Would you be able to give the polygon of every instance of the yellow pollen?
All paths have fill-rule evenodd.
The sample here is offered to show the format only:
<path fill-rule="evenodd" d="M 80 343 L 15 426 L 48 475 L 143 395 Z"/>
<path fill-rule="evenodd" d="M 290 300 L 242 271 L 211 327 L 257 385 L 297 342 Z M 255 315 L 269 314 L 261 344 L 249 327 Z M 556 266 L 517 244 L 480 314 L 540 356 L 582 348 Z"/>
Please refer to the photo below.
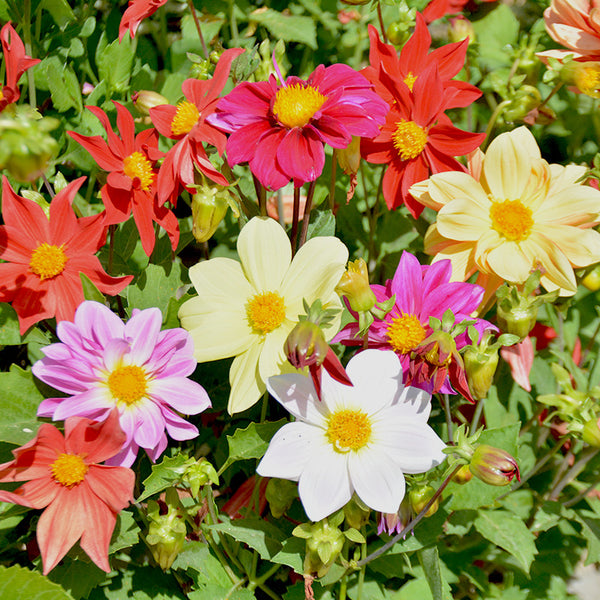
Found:
<path fill-rule="evenodd" d="M 249 300 L 247 306 L 247 314 L 250 326 L 262 334 L 268 333 L 280 326 L 285 317 L 285 307 L 283 298 L 277 292 L 263 292 L 256 295 Z"/>
<path fill-rule="evenodd" d="M 185 100 L 178 103 L 176 112 L 171 124 L 171 131 L 173 135 L 181 135 L 189 133 L 198 121 L 200 114 L 197 107 L 191 102 Z"/>
<path fill-rule="evenodd" d="M 354 450 L 358 450 L 368 444 L 371 439 L 372 429 L 371 422 L 369 416 L 361 410 L 342 409 L 334 412 L 329 418 L 326 436 L 336 451 L 344 453 Z"/>
<path fill-rule="evenodd" d="M 276 94 L 273 106 L 273 112 L 281 124 L 290 128 L 305 126 L 326 101 L 327 97 L 321 94 L 317 89 L 308 85 L 304 86 L 300 84 L 293 84 L 286 87 L 282 87 Z"/>
<path fill-rule="evenodd" d="M 427 131 L 412 121 L 399 120 L 396 124 L 396 131 L 392 134 L 393 144 L 402 160 L 410 160 L 415 158 L 421 154 L 425 147 L 428 139 Z"/>
<path fill-rule="evenodd" d="M 144 191 L 148 191 L 154 180 L 154 173 L 150 161 L 141 153 L 136 151 L 124 159 L 123 172 L 135 182 L 137 179 L 139 182 L 139 187 Z"/>
<path fill-rule="evenodd" d="M 138 366 L 133 365 L 131 366 L 122 366 L 115 369 L 108 377 L 108 384 L 110 392 L 115 400 L 123 402 L 127 405 L 135 404 L 145 396 L 148 388 L 147 381 L 147 376 L 144 370 Z"/>
<path fill-rule="evenodd" d="M 599 63 L 592 63 L 597 66 L 587 66 L 583 67 L 577 71 L 574 77 L 574 83 L 581 92 L 595 98 L 600 98 L 600 70 L 597 65 Z"/>
<path fill-rule="evenodd" d="M 426 337 L 426 332 L 419 320 L 415 315 L 410 315 L 404 314 L 394 318 L 387 328 L 387 335 L 391 346 L 396 353 L 404 354 L 416 348 Z"/>
<path fill-rule="evenodd" d="M 410 71 L 404 80 L 404 83 L 408 86 L 411 92 L 413 91 L 413 87 L 416 80 L 417 80 L 418 76 L 412 75 L 414 74 Z"/>
<path fill-rule="evenodd" d="M 1 102 L 4 98 L 4 95 L 1 88 L 0 89 L 0 100 Z"/>
<path fill-rule="evenodd" d="M 528 237 L 534 224 L 531 209 L 523 205 L 520 200 L 506 200 L 502 202 L 492 202 L 489 214 L 492 222 L 492 228 L 510 241 L 522 241 Z"/>
<path fill-rule="evenodd" d="M 43 243 L 33 250 L 29 264 L 30 270 L 42 280 L 53 278 L 62 273 L 69 258 L 66 255 L 64 251 L 64 245 L 58 246 Z"/>
<path fill-rule="evenodd" d="M 88 467 L 80 455 L 61 453 L 56 460 L 52 463 L 50 467 L 53 479 L 62 485 L 70 488 L 77 485 L 83 481 L 88 471 Z"/>

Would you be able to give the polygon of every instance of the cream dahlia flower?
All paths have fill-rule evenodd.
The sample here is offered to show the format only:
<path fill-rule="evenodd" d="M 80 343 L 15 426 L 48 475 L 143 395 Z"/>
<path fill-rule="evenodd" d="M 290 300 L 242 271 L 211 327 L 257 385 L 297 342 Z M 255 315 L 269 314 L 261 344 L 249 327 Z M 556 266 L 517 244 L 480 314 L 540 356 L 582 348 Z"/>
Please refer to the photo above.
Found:
<path fill-rule="evenodd" d="M 344 271 L 349 252 L 340 240 L 334 237 L 314 237 L 304 244 L 292 260 L 290 241 L 282 227 L 273 219 L 256 217 L 249 221 L 238 236 L 237 249 L 241 262 L 221 256 L 201 262 L 190 268 L 189 275 L 199 295 L 184 303 L 179 312 L 182 326 L 189 331 L 194 341 L 196 359 L 199 363 L 235 356 L 230 372 L 231 390 L 228 407 L 231 414 L 243 411 L 256 403 L 266 389 L 265 382 L 267 378 L 289 369 L 283 349 L 286 338 L 298 321 L 298 315 L 303 314 L 303 298 L 310 304 L 319 298 L 325 308 L 342 307 L 335 289 Z M 322 328 L 329 340 L 339 330 L 340 316 Z"/>
<path fill-rule="evenodd" d="M 437 222 L 430 227 L 425 238 L 425 251 L 435 256 L 434 262 L 444 259 L 452 260 L 452 280 L 464 281 L 477 271 L 482 275 L 478 283 L 487 280 L 487 297 L 504 281 L 519 284 L 524 283 L 533 270 L 540 269 L 542 273 L 541 283 L 549 292 L 558 289 L 561 296 L 572 296 L 578 288 L 573 269 L 589 266 L 600 261 L 600 234 L 591 228 L 600 221 L 600 191 L 578 182 L 587 170 L 582 166 L 549 164 L 543 159 L 533 135 L 523 126 L 510 132 L 499 135 L 490 145 L 482 161 L 481 175 L 478 179 L 467 173 L 453 172 L 437 174 L 411 187 L 410 193 L 424 204 L 438 211 Z"/>

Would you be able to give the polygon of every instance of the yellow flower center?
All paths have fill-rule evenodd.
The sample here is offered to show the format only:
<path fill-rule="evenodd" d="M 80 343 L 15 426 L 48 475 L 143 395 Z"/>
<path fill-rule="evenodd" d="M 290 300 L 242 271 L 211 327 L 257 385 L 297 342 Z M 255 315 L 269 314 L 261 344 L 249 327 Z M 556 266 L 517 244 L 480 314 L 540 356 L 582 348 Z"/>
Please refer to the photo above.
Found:
<path fill-rule="evenodd" d="M 326 101 L 327 97 L 323 95 L 315 88 L 308 85 L 304 86 L 300 84 L 293 84 L 279 89 L 275 97 L 275 101 L 273 105 L 273 112 L 281 124 L 289 128 L 305 126 Z"/>
<path fill-rule="evenodd" d="M 84 480 L 89 468 L 85 463 L 82 457 L 78 455 L 61 453 L 56 460 L 52 463 L 50 467 L 53 479 L 62 485 L 70 488 L 80 483 Z"/>
<path fill-rule="evenodd" d="M 576 72 L 574 79 L 575 84 L 580 91 L 585 94 L 595 98 L 600 98 L 600 65 L 592 62 L 593 66 L 587 66 L 583 67 Z"/>
<path fill-rule="evenodd" d="M 506 200 L 502 202 L 492 202 L 489 214 L 492 222 L 492 228 L 502 235 L 507 239 L 511 241 L 522 241 L 528 237 L 534 224 L 531 209 L 523 205 L 520 200 Z"/>
<path fill-rule="evenodd" d="M 413 73 L 409 71 L 409 72 L 405 79 L 404 78 L 404 83 L 408 86 L 411 92 L 413 91 L 413 87 L 416 80 L 417 80 L 418 76 L 413 75 Z"/>
<path fill-rule="evenodd" d="M 410 315 L 404 314 L 394 318 L 387 328 L 387 334 L 390 344 L 395 352 L 402 354 L 407 353 L 417 347 L 426 338 L 426 332 L 419 320 L 415 315 Z"/>
<path fill-rule="evenodd" d="M 145 396 L 148 388 L 147 381 L 147 376 L 144 370 L 138 366 L 133 365 L 131 366 L 122 366 L 115 369 L 108 377 L 108 383 L 109 389 L 114 399 L 123 402 L 127 405 L 135 404 Z"/>
<path fill-rule="evenodd" d="M 4 98 L 4 95 L 1 88 L 0 89 L 0 100 L 1 102 Z"/>
<path fill-rule="evenodd" d="M 150 161 L 141 153 L 136 151 L 124 159 L 123 172 L 134 181 L 138 179 L 140 188 L 144 191 L 148 191 L 154 180 L 154 173 Z"/>
<path fill-rule="evenodd" d="M 200 113 L 197 107 L 192 103 L 186 100 L 185 100 L 178 103 L 176 112 L 171 124 L 171 131 L 173 135 L 181 135 L 189 133 L 196 124 L 200 116 Z"/>
<path fill-rule="evenodd" d="M 426 130 L 412 121 L 399 120 L 396 124 L 396 131 L 392 134 L 393 144 L 402 160 L 410 160 L 415 158 L 421 154 L 427 143 L 428 136 Z"/>
<path fill-rule="evenodd" d="M 283 298 L 277 292 L 263 292 L 256 295 L 250 299 L 247 305 L 247 315 L 251 327 L 262 334 L 268 333 L 280 326 L 285 317 L 285 306 Z"/>
<path fill-rule="evenodd" d="M 368 415 L 360 410 L 342 409 L 334 412 L 329 418 L 326 436 L 336 451 L 344 453 L 353 450 L 358 450 L 368 444 L 371 439 L 372 431 L 371 421 Z"/>
<path fill-rule="evenodd" d="M 38 276 L 41 280 L 50 279 L 62 273 L 69 258 L 66 255 L 63 249 L 65 245 L 57 246 L 43 243 L 32 251 L 29 267 L 31 271 Z"/>

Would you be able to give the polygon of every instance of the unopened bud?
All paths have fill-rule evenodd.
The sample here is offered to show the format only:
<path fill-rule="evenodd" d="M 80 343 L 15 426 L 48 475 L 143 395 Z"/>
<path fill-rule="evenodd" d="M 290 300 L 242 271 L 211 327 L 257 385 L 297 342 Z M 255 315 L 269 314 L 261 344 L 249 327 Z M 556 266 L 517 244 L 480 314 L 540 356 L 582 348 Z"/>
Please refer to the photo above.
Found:
<path fill-rule="evenodd" d="M 422 486 L 423 485 L 413 488 L 409 493 L 409 499 L 412 509 L 415 514 L 419 514 L 426 506 L 436 493 L 433 487 L 428 485 Z M 423 516 L 427 517 L 432 516 L 438 510 L 440 498 L 439 495 Z"/>
<path fill-rule="evenodd" d="M 470 469 L 469 465 L 465 464 L 455 473 L 452 480 L 461 485 L 465 484 L 471 480 L 473 476 L 473 474 Z"/>
<path fill-rule="evenodd" d="M 284 346 L 284 351 L 289 361 L 295 368 L 300 369 L 313 365 L 320 366 L 324 361 L 329 349 L 329 346 L 320 327 L 316 324 L 307 320 L 303 320 L 296 324 L 286 339 Z"/>
<path fill-rule="evenodd" d="M 192 496 L 197 497 L 200 489 L 202 487 L 209 484 L 218 485 L 219 480 L 217 472 L 211 463 L 205 459 L 200 459 L 186 469 L 182 477 L 183 482 L 189 485 Z"/>
<path fill-rule="evenodd" d="M 534 327 L 537 320 L 537 312 L 538 310 L 536 306 L 522 307 L 512 307 L 505 309 L 500 302 L 497 309 L 497 321 L 500 328 L 504 331 L 519 336 L 520 339 L 524 339 Z"/>
<path fill-rule="evenodd" d="M 141 90 L 141 91 L 134 93 L 132 97 L 132 101 L 135 107 L 142 116 L 150 116 L 150 109 L 162 105 L 169 104 L 169 100 L 157 92 L 150 90 Z"/>
<path fill-rule="evenodd" d="M 268 482 L 265 493 L 266 499 L 269 504 L 270 510 L 274 518 L 278 519 L 284 515 L 290 507 L 292 503 L 297 496 L 297 485 L 295 482 L 283 479 L 271 478 Z"/>
<path fill-rule="evenodd" d="M 497 367 L 499 358 L 497 347 L 487 347 L 483 352 L 476 346 L 471 346 L 466 349 L 463 357 L 467 379 L 473 399 L 478 400 L 485 398 L 492 384 Z"/>
<path fill-rule="evenodd" d="M 182 513 L 176 501 L 177 492 L 171 487 L 167 492 L 167 503 L 162 503 L 162 510 L 158 503 L 152 500 L 148 502 L 148 509 L 149 527 L 146 540 L 153 556 L 156 561 L 163 570 L 168 569 L 184 546 L 186 534 L 186 524 Z"/>
<path fill-rule="evenodd" d="M 338 149 L 336 154 L 339 165 L 346 174 L 356 174 L 359 168 L 361 159 L 360 148 L 361 138 L 359 137 L 353 136 L 349 145 L 345 148 Z"/>
<path fill-rule="evenodd" d="M 600 290 L 600 265 L 597 265 L 588 273 L 584 277 L 581 282 L 587 289 L 593 292 Z"/>
<path fill-rule="evenodd" d="M 227 188 L 214 183 L 204 183 L 192 197 L 192 232 L 196 240 L 200 243 L 208 241 L 212 236 L 225 216 L 229 203 L 229 192 Z"/>
<path fill-rule="evenodd" d="M 344 296 L 348 299 L 351 309 L 357 312 L 364 312 L 368 311 L 375 306 L 376 298 L 369 284 L 369 277 L 367 265 L 363 258 L 348 263 L 347 271 L 343 274 L 341 279 L 336 288 L 337 293 Z"/>
<path fill-rule="evenodd" d="M 518 465 L 514 457 L 504 450 L 484 444 L 480 444 L 474 451 L 471 459 L 470 466 L 471 472 L 482 481 L 490 485 L 501 486 L 508 485 L 516 477 L 520 482 L 520 475 Z"/>
<path fill-rule="evenodd" d="M 294 529 L 293 536 L 306 539 L 306 554 L 304 562 L 304 572 L 308 574 L 316 573 L 320 577 L 325 575 L 342 550 L 346 539 L 344 535 L 340 529 L 326 518 L 316 523 L 311 524 L 307 523 L 300 525 Z"/>
<path fill-rule="evenodd" d="M 369 508 L 363 504 L 357 496 L 353 496 L 353 498 L 345 505 L 343 509 L 346 522 L 349 527 L 359 530 L 369 521 L 370 513 L 371 512 Z"/>
<path fill-rule="evenodd" d="M 598 417 L 593 419 L 589 420 L 584 424 L 581 432 L 581 436 L 582 440 L 591 446 L 596 448 L 600 448 L 600 430 L 598 422 Z"/>
<path fill-rule="evenodd" d="M 504 119 L 509 122 L 522 121 L 530 112 L 538 107 L 542 102 L 541 94 L 536 87 L 529 85 L 521 85 L 505 109 L 503 115 Z"/>
<path fill-rule="evenodd" d="M 470 43 L 477 41 L 476 40 L 476 34 L 472 24 L 469 20 L 462 16 L 459 16 L 451 19 L 448 29 L 449 42 L 460 42 L 469 37 Z"/>

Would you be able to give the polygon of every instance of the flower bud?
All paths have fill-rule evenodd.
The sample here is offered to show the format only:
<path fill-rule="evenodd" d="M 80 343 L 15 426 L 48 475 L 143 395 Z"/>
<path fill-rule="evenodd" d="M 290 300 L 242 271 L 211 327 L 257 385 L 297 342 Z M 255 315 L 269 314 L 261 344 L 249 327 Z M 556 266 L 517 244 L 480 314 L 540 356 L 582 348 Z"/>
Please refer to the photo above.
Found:
<path fill-rule="evenodd" d="M 600 98 L 600 62 L 592 61 L 581 62 L 571 61 L 563 65 L 560 74 L 560 79 L 566 83 L 575 86 L 582 93 L 595 98 Z"/>
<path fill-rule="evenodd" d="M 269 504 L 270 510 L 274 518 L 278 519 L 284 515 L 290 507 L 292 503 L 297 496 L 297 484 L 292 481 L 276 478 L 270 478 L 266 488 L 266 499 Z"/>
<path fill-rule="evenodd" d="M 598 420 L 598 418 L 594 418 L 584 423 L 583 428 L 581 432 L 581 439 L 588 444 L 593 447 L 600 448 L 600 430 Z"/>
<path fill-rule="evenodd" d="M 476 400 L 480 400 L 486 397 L 489 390 L 492 384 L 498 363 L 498 347 L 487 347 L 482 351 L 478 346 L 469 346 L 466 350 L 463 356 L 467 378 L 472 397 Z"/>
<path fill-rule="evenodd" d="M 158 503 L 152 500 L 148 502 L 148 512 L 149 526 L 146 540 L 153 556 L 156 561 L 163 570 L 168 569 L 184 546 L 186 534 L 186 526 L 184 517 L 178 505 L 177 492 L 171 487 L 167 492 L 167 502 Z"/>
<path fill-rule="evenodd" d="M 587 289 L 593 292 L 600 290 L 600 265 L 597 265 L 588 273 L 584 277 L 581 282 Z"/>
<path fill-rule="evenodd" d="M 405 496 L 401 504 L 397 513 L 381 513 L 379 520 L 377 533 L 380 535 L 385 532 L 389 535 L 393 535 L 402 531 L 410 522 L 413 518 L 414 514 L 409 499 Z"/>
<path fill-rule="evenodd" d="M 304 564 L 304 572 L 311 573 L 317 572 L 318 576 L 321 577 L 327 572 L 342 550 L 345 542 L 345 537 L 338 527 L 333 526 L 326 520 L 311 525 L 311 535 L 306 542 L 306 554 Z"/>
<path fill-rule="evenodd" d="M 425 507 L 437 491 L 432 487 L 428 485 L 423 486 L 421 485 L 413 488 L 409 493 L 409 499 L 411 507 L 415 514 L 419 514 Z M 438 496 L 433 504 L 432 504 L 424 515 L 426 517 L 432 516 L 439 508 L 440 497 Z"/>
<path fill-rule="evenodd" d="M 464 485 L 472 479 L 473 475 L 470 469 L 469 465 L 465 464 L 454 474 L 453 479 L 457 484 Z"/>
<path fill-rule="evenodd" d="M 365 312 L 373 308 L 376 302 L 376 298 L 369 284 L 369 278 L 367 265 L 363 258 L 348 263 L 347 271 L 343 274 L 341 279 L 336 288 L 337 293 L 344 296 L 348 299 L 351 309 L 357 312 Z"/>
<path fill-rule="evenodd" d="M 530 112 L 538 107 L 542 102 L 541 94 L 537 88 L 533 86 L 524 84 L 519 87 L 511 101 L 504 110 L 503 115 L 504 119 L 509 122 L 522 121 Z"/>
<path fill-rule="evenodd" d="M 449 42 L 460 42 L 469 37 L 470 44 L 476 41 L 476 34 L 472 24 L 469 20 L 462 16 L 459 16 L 451 19 L 448 29 Z"/>
<path fill-rule="evenodd" d="M 313 365 L 319 366 L 323 363 L 329 349 L 329 346 L 320 327 L 316 324 L 308 320 L 302 320 L 296 324 L 286 339 L 284 346 L 284 351 L 289 361 L 295 368 L 300 369 Z"/>
<path fill-rule="evenodd" d="M 339 165 L 346 174 L 356 174 L 359 168 L 361 159 L 360 148 L 361 138 L 353 135 L 350 144 L 345 148 L 338 149 L 336 154 Z"/>
<path fill-rule="evenodd" d="M 169 100 L 157 92 L 150 90 L 142 90 L 132 95 L 132 101 L 135 107 L 142 116 L 150 116 L 150 109 L 160 105 L 169 104 Z"/>
<path fill-rule="evenodd" d="M 497 310 L 497 321 L 500 328 L 504 331 L 519 336 L 520 339 L 524 339 L 533 328 L 537 320 L 537 312 L 538 310 L 536 306 L 522 307 L 511 307 L 507 310 L 499 302 Z"/>
<path fill-rule="evenodd" d="M 359 530 L 368 523 L 371 510 L 363 504 L 357 496 L 353 496 L 353 498 L 345 505 L 343 509 L 346 522 L 349 527 Z"/>
<path fill-rule="evenodd" d="M 473 474 L 484 482 L 490 485 L 500 486 L 509 485 L 515 476 L 520 482 L 520 475 L 518 465 L 516 461 L 509 453 L 502 449 L 496 448 L 485 444 L 481 444 L 475 449 L 471 458 L 470 469 Z"/>
<path fill-rule="evenodd" d="M 192 201 L 192 232 L 196 240 L 200 243 L 208 241 L 212 236 L 225 216 L 229 203 L 229 192 L 227 188 L 213 183 L 204 183 L 193 196 Z"/>
<path fill-rule="evenodd" d="M 205 459 L 200 459 L 187 468 L 182 477 L 183 482 L 189 485 L 192 496 L 197 498 L 200 488 L 209 484 L 218 485 L 219 480 L 217 472 L 211 463 Z"/>

